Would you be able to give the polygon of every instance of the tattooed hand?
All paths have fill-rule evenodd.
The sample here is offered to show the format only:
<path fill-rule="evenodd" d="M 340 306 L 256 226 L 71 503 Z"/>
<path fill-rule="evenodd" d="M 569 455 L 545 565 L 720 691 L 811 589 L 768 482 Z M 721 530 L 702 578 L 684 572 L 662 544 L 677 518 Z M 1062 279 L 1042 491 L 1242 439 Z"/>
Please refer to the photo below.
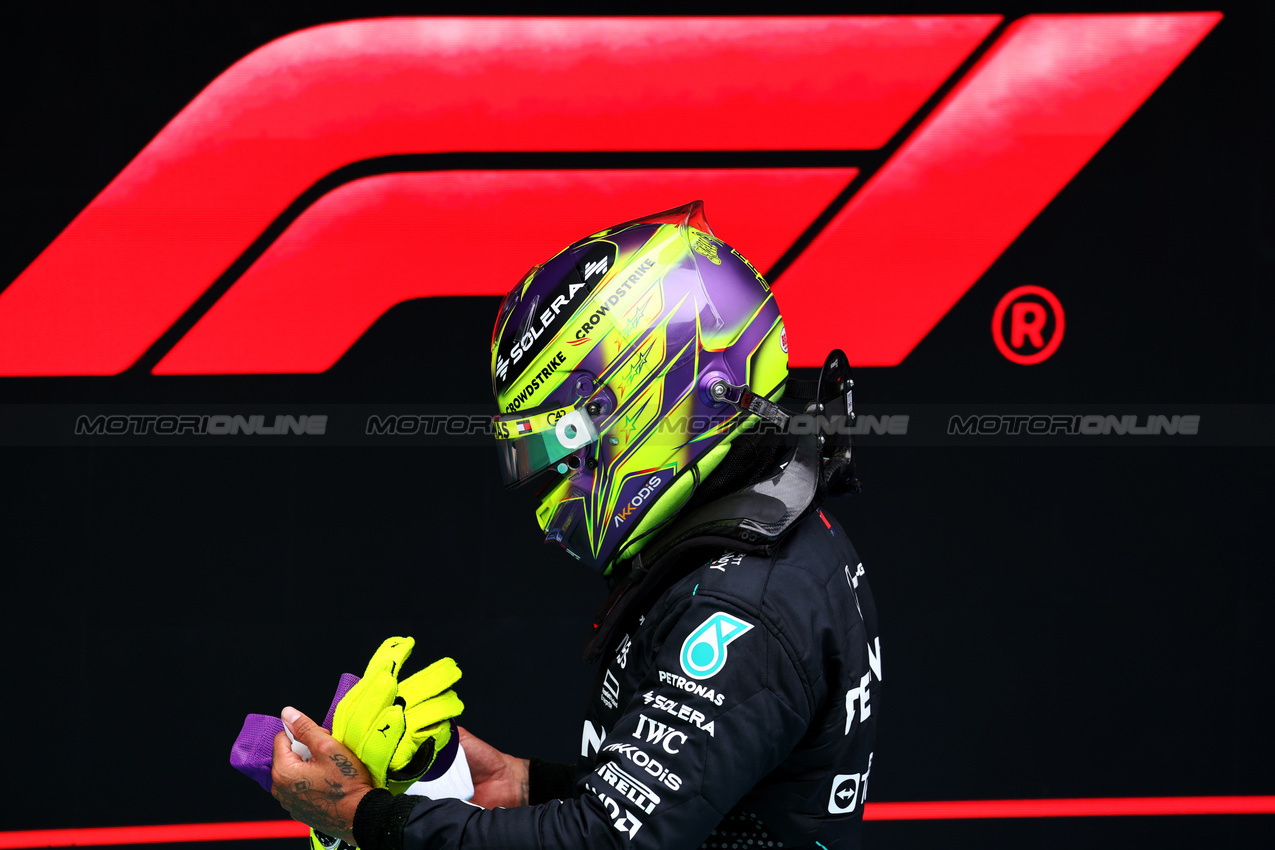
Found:
<path fill-rule="evenodd" d="M 355 845 L 352 833 L 354 817 L 359 801 L 372 787 L 368 771 L 351 752 L 310 719 L 291 707 L 283 713 L 285 723 L 298 741 L 308 746 L 313 758 L 307 762 L 293 752 L 287 735 L 281 732 L 275 737 L 272 772 L 272 795 L 291 816 L 319 831 Z"/>

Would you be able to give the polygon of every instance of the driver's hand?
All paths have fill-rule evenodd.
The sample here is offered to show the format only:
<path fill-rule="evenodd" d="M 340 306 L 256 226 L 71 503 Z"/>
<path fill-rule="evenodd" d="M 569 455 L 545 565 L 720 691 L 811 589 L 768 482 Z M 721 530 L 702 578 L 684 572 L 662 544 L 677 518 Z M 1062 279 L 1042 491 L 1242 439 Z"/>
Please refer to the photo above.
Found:
<path fill-rule="evenodd" d="M 528 799 L 529 760 L 512 757 L 498 750 L 475 737 L 462 727 L 458 727 L 460 743 L 469 767 L 475 791 L 471 802 L 486 808 L 504 807 L 509 808 L 527 805 Z"/>
<path fill-rule="evenodd" d="M 319 831 L 354 845 L 352 830 L 356 809 L 363 796 L 373 788 L 369 772 L 352 752 L 316 723 L 290 706 L 283 713 L 284 723 L 297 739 L 311 750 L 312 759 L 307 762 L 293 752 L 287 734 L 281 731 L 274 739 L 271 794 L 293 818 Z"/>

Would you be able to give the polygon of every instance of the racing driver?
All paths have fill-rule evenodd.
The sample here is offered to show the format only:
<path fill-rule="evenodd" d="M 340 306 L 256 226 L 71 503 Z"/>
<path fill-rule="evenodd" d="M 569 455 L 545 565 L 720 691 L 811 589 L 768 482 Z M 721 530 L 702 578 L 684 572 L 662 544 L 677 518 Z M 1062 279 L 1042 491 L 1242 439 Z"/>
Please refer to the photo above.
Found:
<path fill-rule="evenodd" d="M 493 420 L 506 486 L 542 481 L 537 520 L 547 539 L 606 578 L 612 588 L 584 652 L 597 669 L 575 766 L 511 757 L 462 732 L 475 788 L 473 802 L 404 795 L 375 787 L 352 752 L 295 709 L 285 711 L 293 732 L 318 757 L 303 763 L 282 733 L 275 739 L 273 793 L 296 818 L 366 850 L 434 848 L 857 848 L 870 777 L 882 671 L 875 607 L 862 565 L 839 523 L 819 509 L 824 496 L 856 488 L 851 441 L 852 385 L 842 352 L 834 350 L 793 414 L 776 403 L 799 384 L 789 379 L 786 329 L 767 281 L 741 254 L 714 236 L 698 202 L 601 231 L 573 244 L 529 272 L 502 301 L 492 340 L 490 372 L 500 413 Z M 293 790 L 325 788 L 326 805 L 317 807 Z"/>

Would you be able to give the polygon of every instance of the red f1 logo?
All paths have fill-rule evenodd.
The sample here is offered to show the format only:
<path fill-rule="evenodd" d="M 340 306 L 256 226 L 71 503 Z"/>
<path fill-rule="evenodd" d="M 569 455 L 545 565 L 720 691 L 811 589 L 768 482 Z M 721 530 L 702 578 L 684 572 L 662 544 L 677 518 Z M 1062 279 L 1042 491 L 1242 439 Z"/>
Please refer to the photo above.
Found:
<path fill-rule="evenodd" d="M 796 366 L 819 365 L 827 348 L 840 345 L 857 365 L 897 365 L 1221 18 L 1218 12 L 1144 15 L 1032 15 L 1002 27 L 999 16 L 613 19 L 377 19 L 321 26 L 274 40 L 229 68 L 181 112 L 0 296 L 0 375 L 110 375 L 132 366 L 219 281 L 230 286 L 157 363 L 159 374 L 319 372 L 329 368 L 378 317 L 403 300 L 433 296 L 503 294 L 531 263 L 581 235 L 635 216 L 703 197 L 716 230 L 763 269 L 771 268 L 827 209 L 836 213 L 776 280 Z M 980 55 L 878 170 L 865 178 L 854 168 L 722 168 L 697 165 L 729 151 L 869 151 L 885 147 L 980 48 Z M 263 233 L 320 181 L 349 164 L 402 154 L 430 155 L 431 169 L 382 173 L 338 185 L 301 210 L 272 243 L 260 245 Z M 581 152 L 683 152 L 659 170 L 603 166 Z M 259 253 L 236 280 L 227 274 Z"/>

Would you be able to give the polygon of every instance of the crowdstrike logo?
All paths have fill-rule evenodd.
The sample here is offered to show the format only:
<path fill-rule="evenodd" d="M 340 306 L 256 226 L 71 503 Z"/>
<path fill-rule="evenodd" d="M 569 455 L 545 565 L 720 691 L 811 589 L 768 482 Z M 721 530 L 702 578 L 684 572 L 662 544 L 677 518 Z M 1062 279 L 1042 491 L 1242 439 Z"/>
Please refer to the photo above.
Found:
<path fill-rule="evenodd" d="M 1166 14 L 1030 15 L 1008 22 L 998 15 L 722 18 L 565 19 L 550 25 L 528 18 L 406 18 L 348 21 L 297 31 L 255 50 L 206 86 L 0 295 L 0 375 L 114 375 L 141 363 L 156 374 L 314 373 L 329 369 L 379 317 L 403 301 L 440 296 L 504 295 L 531 258 L 607 223 L 707 195 L 734 203 L 730 237 L 770 274 L 782 292 L 792 366 L 818 366 L 829 348 L 840 345 L 857 365 L 897 365 L 1221 19 L 1219 12 Z M 630 154 L 652 150 L 755 151 L 755 168 L 640 168 Z M 501 237 L 483 240 L 482 262 L 457 277 L 419 273 L 449 247 L 473 242 L 475 222 Z M 379 162 L 392 153 L 403 170 L 371 174 L 314 196 L 310 207 L 289 207 L 323 180 L 356 163 Z M 770 151 L 837 150 L 875 170 L 866 181 L 858 167 L 793 168 Z M 676 112 L 692 123 L 681 134 L 633 136 L 632 126 L 659 112 Z M 543 167 L 542 153 L 596 153 L 600 168 Z M 598 92 L 624 93 L 608 101 L 609 121 L 581 122 L 577 116 L 597 105 Z M 468 170 L 434 166 L 457 151 L 471 151 Z M 847 313 L 874 333 L 844 336 Z M 847 258 L 854 257 L 856 287 L 842 286 Z M 971 212 L 971 198 L 996 198 L 996 208 Z M 645 45 L 640 53 L 613 49 L 629 39 Z M 528 223 L 526 198 L 538 198 L 536 221 Z M 800 239 L 817 220 L 823 224 L 813 242 Z"/>
<path fill-rule="evenodd" d="M 646 274 L 655 265 L 654 260 L 646 259 L 634 267 L 635 271 L 630 275 L 608 295 L 604 296 L 598 306 L 581 325 L 575 335 L 577 341 L 583 341 L 592 331 L 616 306 L 620 301 Z"/>
<path fill-rule="evenodd" d="M 753 628 L 753 624 L 748 623 L 725 612 L 717 612 L 708 618 L 685 639 L 680 654 L 681 667 L 688 677 L 699 680 L 707 679 L 717 674 L 726 663 L 728 646 Z"/>
<path fill-rule="evenodd" d="M 512 413 L 516 411 L 541 388 L 543 382 L 556 372 L 558 368 L 565 363 L 565 355 L 559 350 L 538 373 L 530 377 L 529 382 L 510 403 L 506 405 L 506 412 Z"/>

